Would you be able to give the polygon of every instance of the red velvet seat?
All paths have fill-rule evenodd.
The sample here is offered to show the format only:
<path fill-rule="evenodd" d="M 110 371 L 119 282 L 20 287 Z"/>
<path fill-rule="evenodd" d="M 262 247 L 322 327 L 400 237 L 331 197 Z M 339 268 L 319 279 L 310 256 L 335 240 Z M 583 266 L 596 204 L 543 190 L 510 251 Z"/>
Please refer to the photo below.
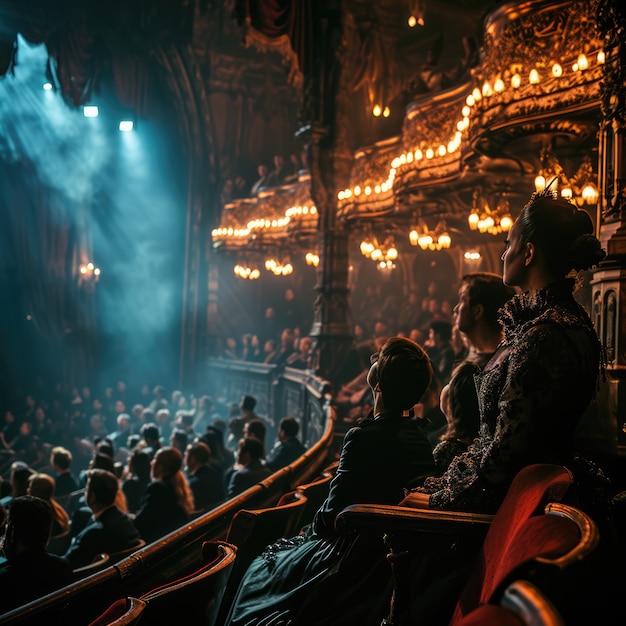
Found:
<path fill-rule="evenodd" d="M 131 598 L 119 600 L 89 626 L 109 626 L 121 624 L 134 624 L 136 621 L 105 621 L 109 619 L 130 619 L 129 613 L 136 614 L 144 626 L 157 626 L 175 623 L 182 620 L 186 623 L 196 626 L 212 626 L 216 623 L 217 611 L 236 557 L 236 548 L 226 542 L 214 541 L 207 541 L 202 544 L 202 550 L 204 563 L 199 569 L 173 581 L 168 581 L 144 594 L 139 599 Z M 128 613 L 122 612 L 125 607 Z"/>
<path fill-rule="evenodd" d="M 389 559 L 393 569 L 396 586 L 389 619 L 390 624 L 397 623 L 409 614 L 414 617 L 432 609 L 416 605 L 429 593 L 432 599 L 438 593 L 434 607 L 440 602 L 449 604 L 450 593 L 461 594 L 452 619 L 453 625 L 481 604 L 488 602 L 499 587 L 516 568 L 539 557 L 565 553 L 580 540 L 578 523 L 569 519 L 561 520 L 552 515 L 543 515 L 547 503 L 562 500 L 573 481 L 570 471 L 560 466 L 547 464 L 537 464 L 522 469 L 514 479 L 504 500 L 495 516 L 399 506 L 359 505 L 348 507 L 338 516 L 336 524 L 339 533 L 376 529 L 386 536 L 391 552 Z M 472 547 L 458 564 L 475 562 L 467 580 L 465 574 L 435 590 L 421 585 L 444 575 L 451 567 L 445 559 L 445 549 L 450 554 L 465 541 Z M 412 577 L 417 566 L 425 569 L 418 578 L 420 583 L 416 586 Z M 442 568 L 434 574 L 438 558 L 441 549 Z M 424 568 L 424 554 L 432 555 L 428 566 Z M 408 497 L 403 504 L 411 504 Z M 433 545 L 438 547 L 433 555 Z"/>
<path fill-rule="evenodd" d="M 131 598 L 120 599 L 113 604 L 99 617 L 94 621 L 89 624 L 89 626 L 132 626 L 138 623 L 146 606 L 145 602 L 139 599 L 130 597 Z"/>

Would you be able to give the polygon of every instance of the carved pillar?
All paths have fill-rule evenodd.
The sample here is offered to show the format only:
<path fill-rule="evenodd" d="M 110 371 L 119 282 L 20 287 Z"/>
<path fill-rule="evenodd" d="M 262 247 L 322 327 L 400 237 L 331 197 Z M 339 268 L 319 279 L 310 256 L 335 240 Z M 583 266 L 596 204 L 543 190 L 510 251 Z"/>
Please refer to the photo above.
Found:
<path fill-rule="evenodd" d="M 607 383 L 602 388 L 598 399 L 599 413 L 604 415 L 616 434 L 616 439 L 623 452 L 626 448 L 626 357 L 626 209 L 624 198 L 626 179 L 626 163 L 624 159 L 626 147 L 626 94 L 623 87 L 626 81 L 626 24 L 624 8 L 617 0 L 600 0 L 598 7 L 598 26 L 605 43 L 604 51 L 606 59 L 602 87 L 602 108 L 603 120 L 600 131 L 599 152 L 599 189 L 598 214 L 599 236 L 608 257 L 595 272 L 592 284 L 594 321 L 601 340 L 606 349 L 607 362 Z"/>
<path fill-rule="evenodd" d="M 348 297 L 348 233 L 344 226 L 337 222 L 337 192 L 348 184 L 352 159 L 346 136 L 350 112 L 343 73 L 345 51 L 342 44 L 343 17 L 341 4 L 332 1 L 317 5 L 315 47 L 312 76 L 305 77 L 305 96 L 304 105 L 305 119 L 312 120 L 301 133 L 307 145 L 311 174 L 311 194 L 319 213 L 319 229 L 318 242 L 320 253 L 314 307 L 314 319 L 310 333 L 314 340 L 314 366 L 318 374 L 331 380 L 345 358 L 352 344 L 352 321 Z"/>

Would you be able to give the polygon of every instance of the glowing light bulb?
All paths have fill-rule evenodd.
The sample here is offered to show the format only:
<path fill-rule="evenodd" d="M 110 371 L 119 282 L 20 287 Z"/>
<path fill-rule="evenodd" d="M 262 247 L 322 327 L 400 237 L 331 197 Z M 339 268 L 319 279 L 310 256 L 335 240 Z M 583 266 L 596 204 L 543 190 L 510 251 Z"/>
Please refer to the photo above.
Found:
<path fill-rule="evenodd" d="M 380 105 L 378 104 L 376 104 L 373 108 L 372 112 L 373 116 L 378 117 L 381 115 L 382 111 L 382 109 Z"/>
<path fill-rule="evenodd" d="M 558 77 L 562 76 L 563 71 L 562 67 L 559 63 L 555 63 L 552 67 L 552 73 L 554 77 Z"/>
<path fill-rule="evenodd" d="M 519 88 L 521 84 L 521 76 L 517 73 L 511 77 L 511 86 L 515 89 Z"/>

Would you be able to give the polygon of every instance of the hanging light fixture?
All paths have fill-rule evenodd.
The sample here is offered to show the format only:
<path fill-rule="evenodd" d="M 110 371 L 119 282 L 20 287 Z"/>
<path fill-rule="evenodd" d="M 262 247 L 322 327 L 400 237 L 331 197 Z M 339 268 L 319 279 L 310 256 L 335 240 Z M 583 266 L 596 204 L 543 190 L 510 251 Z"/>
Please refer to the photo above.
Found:
<path fill-rule="evenodd" d="M 235 275 L 242 279 L 247 280 L 258 280 L 260 277 L 260 271 L 256 263 L 251 262 L 246 259 L 239 262 L 234 266 L 233 270 Z"/>
<path fill-rule="evenodd" d="M 409 241 L 411 245 L 418 246 L 424 250 L 440 250 L 449 248 L 452 241 L 447 229 L 445 220 L 441 219 L 434 230 L 430 230 L 426 223 L 421 219 L 416 226 L 412 228 L 409 234 Z"/>
<path fill-rule="evenodd" d="M 496 235 L 500 233 L 509 231 L 513 223 L 508 200 L 501 194 L 488 201 L 479 187 L 473 192 L 472 207 L 468 219 L 468 224 L 471 230 L 477 230 L 482 233 L 486 233 Z"/>
<path fill-rule="evenodd" d="M 315 267 L 318 267 L 319 263 L 319 256 L 316 252 L 310 251 L 306 253 L 305 258 L 307 265 Z"/>
<path fill-rule="evenodd" d="M 89 263 L 79 265 L 79 271 L 80 277 L 82 281 L 90 283 L 94 283 L 98 281 L 100 276 L 101 272 L 100 268 L 96 266 L 93 262 L 87 262 Z"/>
<path fill-rule="evenodd" d="M 363 256 L 372 260 L 377 264 L 378 269 L 391 269 L 395 268 L 395 261 L 398 257 L 398 251 L 391 235 L 386 236 L 384 240 L 380 243 L 375 236 L 367 235 L 360 244 L 360 250 Z"/>

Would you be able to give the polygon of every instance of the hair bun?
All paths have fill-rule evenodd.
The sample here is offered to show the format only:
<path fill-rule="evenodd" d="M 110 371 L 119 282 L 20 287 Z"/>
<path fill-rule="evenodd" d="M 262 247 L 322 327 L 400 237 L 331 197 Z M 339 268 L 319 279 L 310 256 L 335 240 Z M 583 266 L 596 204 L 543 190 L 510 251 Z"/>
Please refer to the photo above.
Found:
<path fill-rule="evenodd" d="M 569 267 L 577 271 L 583 270 L 587 270 L 594 266 L 598 265 L 606 256 L 605 252 L 601 247 L 600 241 L 592 234 L 587 233 L 577 237 L 571 245 L 568 251 Z"/>

